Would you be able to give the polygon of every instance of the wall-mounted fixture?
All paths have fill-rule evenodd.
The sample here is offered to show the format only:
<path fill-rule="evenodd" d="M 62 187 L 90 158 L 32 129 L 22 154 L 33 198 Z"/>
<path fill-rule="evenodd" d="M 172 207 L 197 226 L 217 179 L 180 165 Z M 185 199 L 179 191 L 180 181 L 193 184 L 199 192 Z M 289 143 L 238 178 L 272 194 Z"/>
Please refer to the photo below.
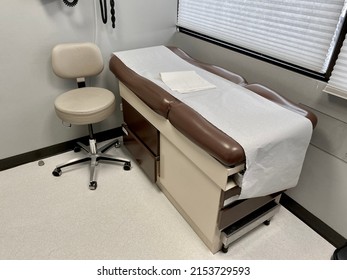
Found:
<path fill-rule="evenodd" d="M 99 0 L 100 4 L 101 15 L 103 23 L 106 24 L 107 22 L 107 1 L 105 0 Z M 115 2 L 114 0 L 110 0 L 110 9 L 111 17 L 112 27 L 115 28 L 115 23 L 116 19 L 115 14 Z M 74 7 L 78 2 L 78 0 L 63 0 L 63 3 L 68 6 L 70 7 Z"/>
<path fill-rule="evenodd" d="M 78 0 L 63 0 L 63 3 L 67 5 L 68 6 L 72 7 L 76 5 L 78 2 Z"/>
<path fill-rule="evenodd" d="M 99 0 L 100 2 L 100 6 L 102 19 L 104 24 L 108 23 L 107 22 L 107 4 L 106 0 Z M 114 0 L 110 0 L 110 9 L 111 17 L 112 27 L 115 28 L 115 23 L 116 19 L 115 14 L 115 2 Z"/>

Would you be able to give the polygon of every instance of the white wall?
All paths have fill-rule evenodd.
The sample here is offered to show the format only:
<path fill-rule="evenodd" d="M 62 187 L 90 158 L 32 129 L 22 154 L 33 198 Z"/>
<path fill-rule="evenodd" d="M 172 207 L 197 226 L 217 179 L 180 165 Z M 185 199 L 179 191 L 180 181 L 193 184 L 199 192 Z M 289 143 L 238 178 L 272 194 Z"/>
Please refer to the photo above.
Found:
<path fill-rule="evenodd" d="M 82 136 L 87 135 L 86 128 L 77 126 L 70 128 L 65 128 L 55 114 L 53 105 L 55 97 L 65 90 L 75 86 L 75 82 L 67 82 L 55 76 L 51 70 L 50 59 L 50 51 L 55 44 L 63 42 L 94 41 L 101 47 L 105 60 L 105 68 L 100 77 L 92 79 L 91 84 L 104 86 L 115 92 L 117 98 L 119 96 L 115 79 L 108 69 L 108 61 L 112 51 L 168 43 L 175 30 L 177 0 L 116 0 L 116 29 L 112 28 L 111 23 L 104 25 L 101 20 L 98 0 L 80 0 L 76 6 L 72 8 L 65 6 L 61 0 L 2 0 L 0 12 L 0 34 L 1 38 L 0 51 L 0 118 L 1 140 L 0 159 L 9 157 L 56 144 Z M 121 124 L 121 114 L 119 110 L 105 122 L 97 125 L 95 130 L 100 131 L 116 127 Z M 110 11 L 108 16 L 110 20 Z"/>
<path fill-rule="evenodd" d="M 298 186 L 288 191 L 288 195 L 340 234 L 347 238 L 347 222 L 346 218 L 347 208 L 347 101 L 328 95 L 322 91 L 325 83 L 240 54 L 202 41 L 178 32 L 174 39 L 175 44 L 197 59 L 221 66 L 243 76 L 250 83 L 260 83 L 273 89 L 295 102 L 305 105 L 314 110 L 318 117 L 318 124 L 314 132 L 307 154 Z"/>

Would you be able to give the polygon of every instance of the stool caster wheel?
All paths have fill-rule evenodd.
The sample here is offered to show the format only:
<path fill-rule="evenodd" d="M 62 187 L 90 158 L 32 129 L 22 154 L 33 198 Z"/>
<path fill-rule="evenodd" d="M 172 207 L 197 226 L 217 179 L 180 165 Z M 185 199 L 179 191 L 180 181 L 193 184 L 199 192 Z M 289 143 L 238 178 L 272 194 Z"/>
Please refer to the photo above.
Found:
<path fill-rule="evenodd" d="M 228 253 L 229 247 L 227 247 L 224 245 L 223 244 L 221 251 L 224 253 Z"/>
<path fill-rule="evenodd" d="M 114 143 L 115 148 L 120 148 L 121 146 L 120 141 L 118 140 L 116 140 L 115 145 Z"/>
<path fill-rule="evenodd" d="M 95 181 L 91 181 L 89 185 L 89 189 L 91 190 L 95 190 L 97 187 L 97 182 Z"/>
<path fill-rule="evenodd" d="M 123 169 L 127 171 L 129 171 L 131 168 L 131 162 L 127 162 L 125 163 L 124 164 Z"/>
<path fill-rule="evenodd" d="M 53 176 L 57 177 L 61 176 L 62 172 L 60 168 L 57 168 L 53 170 L 53 173 L 52 171 Z"/>
<path fill-rule="evenodd" d="M 269 226 L 270 224 L 270 220 L 267 220 L 263 222 L 264 225 Z"/>
<path fill-rule="evenodd" d="M 75 146 L 73 150 L 76 154 L 77 153 L 81 151 L 81 148 L 79 146 Z"/>

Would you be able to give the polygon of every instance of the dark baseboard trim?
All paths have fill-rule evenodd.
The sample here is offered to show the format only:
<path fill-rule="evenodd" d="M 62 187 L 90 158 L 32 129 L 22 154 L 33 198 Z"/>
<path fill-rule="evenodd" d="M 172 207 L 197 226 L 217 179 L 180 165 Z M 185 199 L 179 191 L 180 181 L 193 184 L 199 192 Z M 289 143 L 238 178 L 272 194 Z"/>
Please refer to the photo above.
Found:
<path fill-rule="evenodd" d="M 24 164 L 45 158 L 52 156 L 74 149 L 76 141 L 77 142 L 85 143 L 87 146 L 89 137 L 85 136 L 80 138 L 61 143 L 51 146 L 47 147 L 37 150 L 14 156 L 0 160 L 0 171 L 1 171 L 15 167 Z M 123 135 L 122 127 L 118 127 L 113 129 L 101 132 L 95 134 L 97 141 L 101 142 L 110 139 L 119 137 Z"/>
<path fill-rule="evenodd" d="M 335 247 L 338 248 L 346 244 L 346 238 L 345 238 L 334 230 L 303 207 L 290 197 L 284 193 L 281 197 L 280 204 L 306 224 Z"/>

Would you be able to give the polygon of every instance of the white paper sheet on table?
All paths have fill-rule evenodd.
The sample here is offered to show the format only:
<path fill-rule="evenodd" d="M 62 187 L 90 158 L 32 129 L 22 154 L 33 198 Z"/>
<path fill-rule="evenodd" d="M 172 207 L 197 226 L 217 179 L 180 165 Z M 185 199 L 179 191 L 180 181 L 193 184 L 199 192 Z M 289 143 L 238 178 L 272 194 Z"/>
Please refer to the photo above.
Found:
<path fill-rule="evenodd" d="M 176 91 L 180 93 L 186 93 L 215 88 L 216 86 L 210 83 L 204 79 L 194 71 L 176 71 L 172 72 L 164 72 L 160 73 L 161 78 L 164 83 L 172 90 Z"/>
<path fill-rule="evenodd" d="M 296 113 L 282 107 L 241 86 L 193 65 L 182 59 L 164 46 L 156 46 L 147 48 L 117 52 L 113 53 L 126 65 L 138 74 L 152 81 L 195 110 L 211 123 L 237 141 L 243 147 L 246 157 L 246 169 L 240 185 L 241 189 L 240 199 L 262 196 L 285 190 L 296 186 L 298 182 L 306 152 L 312 135 L 312 124 L 308 119 Z M 189 94 L 182 94 L 172 90 L 161 80 L 160 73 L 165 72 L 174 72 L 177 71 L 195 71 L 203 78 L 217 87 L 208 90 L 193 92 Z"/>

